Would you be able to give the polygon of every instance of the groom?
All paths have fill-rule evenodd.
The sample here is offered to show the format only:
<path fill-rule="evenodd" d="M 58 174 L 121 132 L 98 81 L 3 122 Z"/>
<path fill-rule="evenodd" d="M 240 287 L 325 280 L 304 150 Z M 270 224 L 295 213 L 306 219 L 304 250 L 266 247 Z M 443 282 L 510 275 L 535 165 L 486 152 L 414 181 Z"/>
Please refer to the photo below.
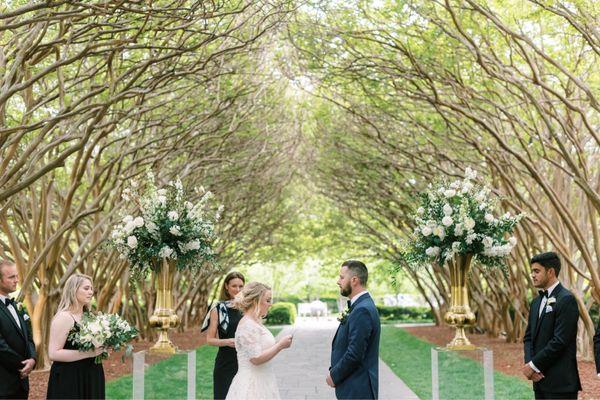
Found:
<path fill-rule="evenodd" d="M 531 260 L 531 276 L 534 286 L 539 289 L 539 294 L 531 303 L 529 318 L 524 338 L 524 357 L 523 374 L 529 379 L 533 381 L 534 394 L 536 399 L 577 399 L 577 393 L 581 388 L 577 365 L 576 352 L 577 328 L 579 316 L 579 310 L 577 302 L 573 294 L 558 282 L 558 277 L 561 267 L 560 259 L 556 253 L 552 252 L 535 255 Z"/>
<path fill-rule="evenodd" d="M 350 260 L 343 263 L 341 267 L 338 282 L 341 294 L 349 298 L 349 308 L 342 315 L 338 329 L 332 343 L 331 364 L 326 381 L 329 386 L 334 387 L 337 399 L 376 399 L 378 395 L 378 373 L 380 329 L 380 322 L 378 313 L 373 300 L 365 289 L 367 284 L 368 272 L 364 263 L 354 260 Z"/>
<path fill-rule="evenodd" d="M 28 376 L 35 366 L 36 360 L 35 346 L 30 332 L 24 318 L 24 313 L 20 312 L 19 308 L 8 295 L 16 290 L 18 282 L 18 276 L 15 264 L 0 259 L 0 399 L 27 399 L 29 388 Z"/>

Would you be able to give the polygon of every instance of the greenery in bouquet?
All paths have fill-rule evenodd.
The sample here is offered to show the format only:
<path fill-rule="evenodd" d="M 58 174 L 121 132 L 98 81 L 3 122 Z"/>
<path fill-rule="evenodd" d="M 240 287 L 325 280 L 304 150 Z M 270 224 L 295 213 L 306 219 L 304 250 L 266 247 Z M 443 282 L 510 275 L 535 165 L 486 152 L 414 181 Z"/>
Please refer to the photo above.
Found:
<path fill-rule="evenodd" d="M 89 313 L 84 313 L 82 320 L 79 324 L 79 329 L 75 329 L 70 332 L 67 340 L 73 344 L 79 351 L 88 351 L 103 347 L 107 349 L 120 350 L 124 345 L 126 349 L 125 354 L 131 354 L 133 348 L 129 342 L 135 338 L 138 334 L 137 329 L 133 327 L 126 321 L 116 314 L 104 314 L 100 312 L 96 315 Z M 95 362 L 99 363 L 104 359 L 108 358 L 108 352 L 106 351 L 95 358 Z"/>
<path fill-rule="evenodd" d="M 124 200 L 134 202 L 138 209 L 138 216 L 126 215 L 114 229 L 109 240 L 109 246 L 116 249 L 122 257 L 130 262 L 132 280 L 138 280 L 143 277 L 150 271 L 160 269 L 160 260 L 165 259 L 176 260 L 177 268 L 198 271 L 208 264 L 216 266 L 216 256 L 213 250 L 213 245 L 216 238 L 215 225 L 223 211 L 223 206 L 212 212 L 209 204 L 213 193 L 202 188 L 196 189 L 200 198 L 195 204 L 187 200 L 186 193 L 180 180 L 173 181 L 159 190 L 154 183 L 154 176 L 150 173 L 145 193 L 141 194 L 135 182 L 130 188 L 124 190 Z"/>
<path fill-rule="evenodd" d="M 467 167 L 464 179 L 449 183 L 445 181 L 436 186 L 430 184 L 427 191 L 420 194 L 420 206 L 414 216 L 416 227 L 403 258 L 411 265 L 419 265 L 433 261 L 442 264 L 457 254 L 472 253 L 478 262 L 489 267 L 505 267 L 505 256 L 511 252 L 517 241 L 512 232 L 523 215 L 511 216 L 508 212 L 499 217 L 493 215 L 496 203 L 488 188 L 477 185 L 472 181 L 476 178 L 476 172 Z"/>

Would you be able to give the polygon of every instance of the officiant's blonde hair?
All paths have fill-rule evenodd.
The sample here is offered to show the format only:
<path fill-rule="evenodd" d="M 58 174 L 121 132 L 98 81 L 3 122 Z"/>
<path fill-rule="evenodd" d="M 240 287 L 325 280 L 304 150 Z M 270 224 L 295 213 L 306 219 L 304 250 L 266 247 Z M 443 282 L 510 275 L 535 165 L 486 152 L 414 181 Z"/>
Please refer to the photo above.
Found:
<path fill-rule="evenodd" d="M 271 291 L 270 287 L 262 283 L 258 282 L 250 282 L 244 286 L 241 292 L 236 295 L 233 301 L 233 306 L 244 313 L 252 309 L 256 309 L 256 312 L 258 312 L 258 306 L 261 300 L 267 291 Z"/>
<path fill-rule="evenodd" d="M 58 311 L 67 311 L 76 306 L 77 304 L 77 299 L 76 294 L 78 289 L 88 280 L 93 287 L 93 281 L 91 277 L 87 275 L 76 273 L 69 277 L 65 283 L 62 293 L 61 299 L 58 307 Z M 84 311 L 89 311 L 88 307 L 84 305 Z"/>

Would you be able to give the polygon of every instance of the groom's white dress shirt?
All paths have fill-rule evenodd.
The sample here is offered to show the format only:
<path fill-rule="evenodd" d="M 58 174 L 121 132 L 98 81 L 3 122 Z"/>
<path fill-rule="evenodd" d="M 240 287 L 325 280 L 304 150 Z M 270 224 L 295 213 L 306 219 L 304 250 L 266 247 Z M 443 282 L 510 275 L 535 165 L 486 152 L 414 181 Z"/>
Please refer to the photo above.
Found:
<path fill-rule="evenodd" d="M 351 306 L 354 305 L 354 304 L 359 297 L 365 294 L 368 294 L 368 291 L 364 290 L 366 291 L 363 291 L 354 296 L 350 301 Z"/>
<path fill-rule="evenodd" d="M 11 304 L 7 306 L 7 308 L 13 317 L 18 327 L 21 328 L 20 322 L 16 311 L 12 304 Z M 7 297 L 2 295 L 0 295 L 0 302 L 1 300 L 4 304 Z"/>

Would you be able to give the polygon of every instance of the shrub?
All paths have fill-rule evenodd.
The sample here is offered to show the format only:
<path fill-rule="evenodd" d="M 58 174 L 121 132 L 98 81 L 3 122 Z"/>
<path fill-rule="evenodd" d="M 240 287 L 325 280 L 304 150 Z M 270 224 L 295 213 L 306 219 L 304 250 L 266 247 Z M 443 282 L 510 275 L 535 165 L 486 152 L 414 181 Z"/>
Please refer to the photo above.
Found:
<path fill-rule="evenodd" d="M 433 319 L 433 315 L 430 308 L 424 307 L 410 307 L 388 306 L 376 306 L 379 313 L 381 320 L 392 320 L 415 321 L 424 321 Z"/>
<path fill-rule="evenodd" d="M 283 302 L 278 302 L 273 305 L 270 309 L 267 317 L 266 324 L 271 325 L 281 325 L 294 324 L 297 315 L 295 306 L 293 303 Z"/>

